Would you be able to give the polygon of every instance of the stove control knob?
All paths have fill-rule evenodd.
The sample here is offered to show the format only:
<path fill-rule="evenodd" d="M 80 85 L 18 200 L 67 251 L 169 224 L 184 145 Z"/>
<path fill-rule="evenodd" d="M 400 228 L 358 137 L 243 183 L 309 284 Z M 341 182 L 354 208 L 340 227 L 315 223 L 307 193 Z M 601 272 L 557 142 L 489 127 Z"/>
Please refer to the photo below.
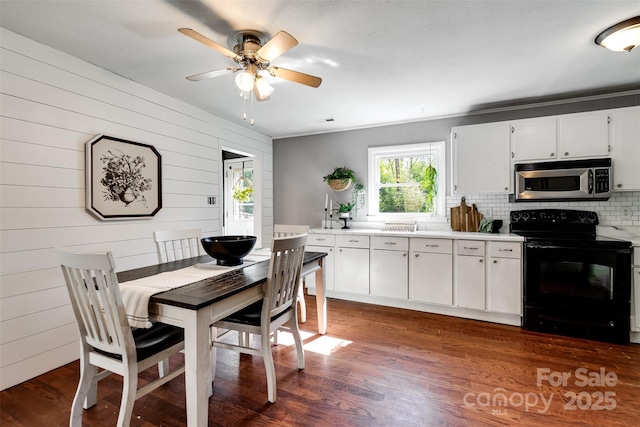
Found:
<path fill-rule="evenodd" d="M 585 222 L 587 220 L 587 216 L 585 212 L 579 212 L 577 215 L 578 220 L 582 222 Z"/>
<path fill-rule="evenodd" d="M 512 212 L 511 217 L 511 222 L 515 223 L 519 222 L 521 216 L 519 212 Z"/>
<path fill-rule="evenodd" d="M 563 220 L 566 220 L 567 218 L 567 214 L 563 212 L 563 213 L 560 214 L 560 218 Z"/>
<path fill-rule="evenodd" d="M 588 221 L 592 223 L 595 223 L 597 220 L 597 214 L 594 212 L 589 212 L 588 215 Z"/>
<path fill-rule="evenodd" d="M 547 215 L 545 212 L 540 212 L 539 217 L 540 215 L 540 219 L 546 219 Z"/>
<path fill-rule="evenodd" d="M 524 212 L 522 215 L 523 222 L 524 221 L 526 222 L 528 219 L 529 221 L 530 216 L 528 212 Z"/>

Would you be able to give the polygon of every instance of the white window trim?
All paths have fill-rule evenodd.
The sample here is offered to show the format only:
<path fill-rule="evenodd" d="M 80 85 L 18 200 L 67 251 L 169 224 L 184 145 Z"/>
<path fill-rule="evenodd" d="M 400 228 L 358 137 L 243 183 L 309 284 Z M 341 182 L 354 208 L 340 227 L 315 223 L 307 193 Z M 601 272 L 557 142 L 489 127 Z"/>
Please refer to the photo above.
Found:
<path fill-rule="evenodd" d="M 378 221 L 397 220 L 435 222 L 446 222 L 447 218 L 445 210 L 446 190 L 446 157 L 445 141 L 377 147 L 370 147 L 368 150 L 368 188 L 371 190 L 367 191 L 368 213 L 368 221 Z M 376 212 L 379 205 L 379 195 L 376 184 L 379 180 L 379 169 L 376 165 L 377 158 L 395 155 L 401 155 L 406 156 L 414 154 L 423 154 L 426 152 L 431 152 L 437 155 L 437 161 L 435 165 L 438 171 L 438 190 L 436 210 L 436 215 L 428 213 L 382 213 Z"/>

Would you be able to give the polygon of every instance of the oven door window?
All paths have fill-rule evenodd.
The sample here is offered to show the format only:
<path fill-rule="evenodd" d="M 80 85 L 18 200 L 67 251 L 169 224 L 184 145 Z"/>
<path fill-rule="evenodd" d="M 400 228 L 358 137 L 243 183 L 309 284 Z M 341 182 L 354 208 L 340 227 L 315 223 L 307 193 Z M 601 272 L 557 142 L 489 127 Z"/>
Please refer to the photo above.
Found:
<path fill-rule="evenodd" d="M 549 260 L 539 264 L 539 290 L 542 294 L 569 297 L 591 298 L 602 300 L 609 300 L 613 299 L 614 270 L 612 266 L 600 264 L 596 262 L 566 261 Z"/>

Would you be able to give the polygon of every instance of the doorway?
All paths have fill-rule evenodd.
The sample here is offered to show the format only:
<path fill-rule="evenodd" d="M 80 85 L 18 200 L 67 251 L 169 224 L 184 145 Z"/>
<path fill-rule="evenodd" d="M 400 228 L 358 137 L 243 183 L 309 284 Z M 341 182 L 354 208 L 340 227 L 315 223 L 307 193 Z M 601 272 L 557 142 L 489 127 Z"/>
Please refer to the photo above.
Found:
<path fill-rule="evenodd" d="M 224 226 L 226 235 L 254 235 L 254 163 L 252 159 L 247 157 L 239 157 L 225 160 L 223 165 L 224 169 Z"/>

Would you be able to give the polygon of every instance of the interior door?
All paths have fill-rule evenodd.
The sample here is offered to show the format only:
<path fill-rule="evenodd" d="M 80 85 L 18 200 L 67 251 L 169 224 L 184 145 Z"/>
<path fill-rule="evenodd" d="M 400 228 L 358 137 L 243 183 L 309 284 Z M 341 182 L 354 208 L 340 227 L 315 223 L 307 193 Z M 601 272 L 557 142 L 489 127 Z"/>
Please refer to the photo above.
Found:
<path fill-rule="evenodd" d="M 254 235 L 254 208 L 253 185 L 253 160 L 232 159 L 234 160 L 224 160 L 225 176 L 224 174 L 225 186 L 224 196 L 225 232 L 226 235 Z"/>

